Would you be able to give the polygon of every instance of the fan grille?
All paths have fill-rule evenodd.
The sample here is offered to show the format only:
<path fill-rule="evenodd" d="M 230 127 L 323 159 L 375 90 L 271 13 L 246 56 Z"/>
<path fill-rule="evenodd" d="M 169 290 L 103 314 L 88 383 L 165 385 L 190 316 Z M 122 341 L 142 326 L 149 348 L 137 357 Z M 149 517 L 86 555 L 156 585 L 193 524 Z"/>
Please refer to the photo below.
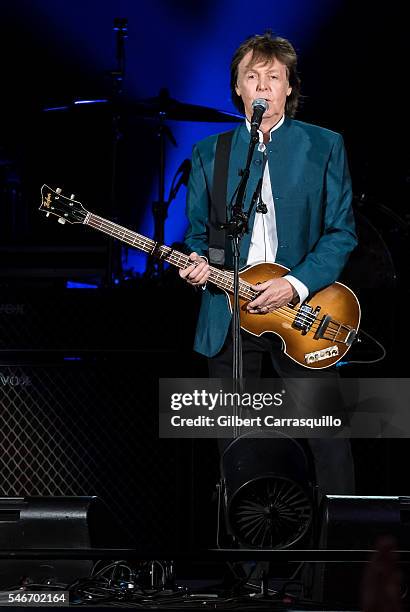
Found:
<path fill-rule="evenodd" d="M 312 522 L 312 505 L 304 489 L 292 480 L 273 476 L 264 475 L 243 485 L 235 494 L 231 501 L 229 509 L 229 519 L 232 531 L 243 546 L 257 548 L 282 548 L 289 547 L 303 537 Z"/>

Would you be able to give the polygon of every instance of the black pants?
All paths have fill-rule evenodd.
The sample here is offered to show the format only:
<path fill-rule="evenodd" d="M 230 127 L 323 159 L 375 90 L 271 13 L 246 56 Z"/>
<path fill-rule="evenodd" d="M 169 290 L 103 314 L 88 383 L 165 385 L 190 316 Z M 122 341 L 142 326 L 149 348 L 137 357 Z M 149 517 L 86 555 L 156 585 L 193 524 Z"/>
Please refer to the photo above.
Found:
<path fill-rule="evenodd" d="M 308 382 L 310 378 L 315 377 L 320 378 L 322 382 L 317 388 L 321 396 L 324 392 L 333 399 L 330 413 L 334 413 L 335 405 L 343 406 L 343 400 L 338 388 L 338 373 L 334 370 L 308 370 L 297 364 L 282 352 L 281 343 L 278 337 L 271 334 L 265 334 L 258 337 L 242 330 L 243 366 L 243 378 L 260 378 L 264 352 L 269 354 L 274 368 L 279 377 L 284 378 L 284 385 L 291 397 L 295 406 L 305 401 L 307 393 L 312 394 L 312 386 Z M 308 443 L 313 459 L 319 498 L 326 494 L 353 495 L 355 488 L 354 469 L 350 441 L 343 438 L 309 438 Z M 232 378 L 232 338 L 230 330 L 227 339 L 222 349 L 215 357 L 208 359 L 209 374 L 211 378 Z M 221 452 L 230 441 L 224 441 L 220 446 Z M 309 397 L 309 405 L 315 405 L 314 397 Z M 286 378 L 292 378 L 291 384 L 286 384 Z M 255 439 L 255 445 L 259 440 Z"/>

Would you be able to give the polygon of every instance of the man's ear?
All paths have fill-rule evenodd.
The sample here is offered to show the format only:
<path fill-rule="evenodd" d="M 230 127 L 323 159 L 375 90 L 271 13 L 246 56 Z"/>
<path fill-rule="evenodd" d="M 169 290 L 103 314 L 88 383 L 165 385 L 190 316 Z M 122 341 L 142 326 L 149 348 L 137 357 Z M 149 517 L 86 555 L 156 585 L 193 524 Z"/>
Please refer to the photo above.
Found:
<path fill-rule="evenodd" d="M 235 91 L 238 96 L 240 96 L 240 90 L 237 84 L 235 87 Z"/>
<path fill-rule="evenodd" d="M 286 93 L 287 98 L 291 93 L 292 91 L 292 87 L 288 87 L 287 94 Z"/>

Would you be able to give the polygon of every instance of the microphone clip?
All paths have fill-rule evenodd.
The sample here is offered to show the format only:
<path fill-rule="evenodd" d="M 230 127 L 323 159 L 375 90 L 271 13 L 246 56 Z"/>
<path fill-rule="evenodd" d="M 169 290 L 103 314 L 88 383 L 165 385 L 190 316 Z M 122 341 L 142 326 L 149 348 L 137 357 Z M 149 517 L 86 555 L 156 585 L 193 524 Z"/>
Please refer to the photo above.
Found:
<path fill-rule="evenodd" d="M 266 205 L 264 202 L 260 201 L 256 207 L 256 212 L 259 213 L 263 214 L 267 214 L 268 210 Z"/>

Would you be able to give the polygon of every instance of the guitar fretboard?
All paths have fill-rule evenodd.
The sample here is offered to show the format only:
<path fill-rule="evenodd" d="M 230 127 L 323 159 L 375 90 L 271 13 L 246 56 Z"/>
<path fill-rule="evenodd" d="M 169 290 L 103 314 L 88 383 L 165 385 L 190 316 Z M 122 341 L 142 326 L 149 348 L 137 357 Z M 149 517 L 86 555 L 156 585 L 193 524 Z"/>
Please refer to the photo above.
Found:
<path fill-rule="evenodd" d="M 180 269 L 184 269 L 193 263 L 188 256 L 170 247 L 159 244 L 153 240 L 117 224 L 92 213 L 88 213 L 83 223 L 88 225 L 152 256 L 167 262 L 172 265 Z M 221 270 L 212 266 L 211 265 L 210 270 L 209 282 L 233 294 L 233 273 L 228 271 Z M 251 289 L 250 285 L 246 281 L 240 280 L 239 289 L 239 294 L 241 298 L 250 300 L 257 296 L 257 292 Z"/>

